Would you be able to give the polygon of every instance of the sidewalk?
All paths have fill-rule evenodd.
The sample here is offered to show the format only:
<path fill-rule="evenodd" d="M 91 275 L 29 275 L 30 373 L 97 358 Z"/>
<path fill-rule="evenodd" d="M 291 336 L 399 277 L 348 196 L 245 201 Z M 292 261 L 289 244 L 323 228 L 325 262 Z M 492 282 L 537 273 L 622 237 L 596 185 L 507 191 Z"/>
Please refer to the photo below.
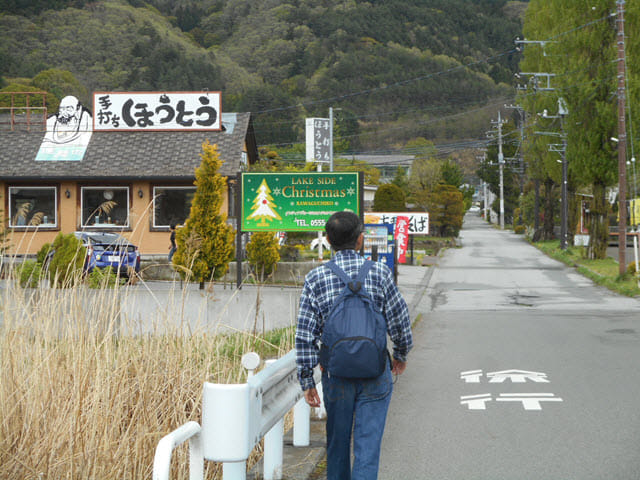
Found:
<path fill-rule="evenodd" d="M 290 431 L 285 434 L 283 469 L 283 478 L 289 480 L 324 480 L 327 476 L 321 472 L 322 468 L 315 472 L 318 465 L 324 458 L 326 453 L 326 436 L 324 420 L 312 419 L 310 437 L 310 447 L 293 447 Z M 423 297 L 434 269 L 434 267 L 428 267 L 400 265 L 398 272 L 398 286 L 409 307 L 412 322 L 416 320 L 415 315 L 416 308 Z M 260 461 L 247 476 L 248 480 L 258 480 L 262 478 L 262 465 Z"/>

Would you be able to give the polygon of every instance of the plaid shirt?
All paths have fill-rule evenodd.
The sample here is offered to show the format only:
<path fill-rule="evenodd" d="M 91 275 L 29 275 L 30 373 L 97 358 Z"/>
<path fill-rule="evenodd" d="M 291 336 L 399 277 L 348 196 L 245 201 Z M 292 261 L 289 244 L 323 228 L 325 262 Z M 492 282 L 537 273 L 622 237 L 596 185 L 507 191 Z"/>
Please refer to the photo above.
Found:
<path fill-rule="evenodd" d="M 316 386 L 313 377 L 313 368 L 319 363 L 319 344 L 325 319 L 328 315 L 335 299 L 344 288 L 343 282 L 327 267 L 322 264 L 307 274 L 300 300 L 295 342 L 298 377 L 303 391 Z M 364 286 L 376 305 L 387 321 L 387 331 L 394 345 L 393 357 L 401 361 L 406 361 L 407 355 L 412 346 L 412 337 L 409 313 L 406 304 L 393 280 L 391 271 L 386 265 L 376 262 L 367 275 Z M 341 250 L 336 253 L 335 261 L 351 278 L 355 278 L 365 260 L 353 250 Z"/>

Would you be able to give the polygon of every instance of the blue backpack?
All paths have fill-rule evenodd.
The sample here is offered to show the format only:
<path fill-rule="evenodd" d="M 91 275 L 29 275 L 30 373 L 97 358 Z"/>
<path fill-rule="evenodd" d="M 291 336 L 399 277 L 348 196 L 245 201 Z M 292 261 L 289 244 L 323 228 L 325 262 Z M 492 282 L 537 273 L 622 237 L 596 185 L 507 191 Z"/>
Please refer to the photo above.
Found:
<path fill-rule="evenodd" d="M 355 280 L 351 278 L 332 260 L 324 264 L 340 278 L 345 287 L 336 299 L 325 321 L 321 338 L 320 365 L 331 375 L 347 378 L 374 378 L 380 376 L 385 370 L 389 356 L 386 346 L 387 336 L 387 326 L 384 316 L 378 310 L 364 287 L 365 278 L 374 263 L 366 259 Z"/>

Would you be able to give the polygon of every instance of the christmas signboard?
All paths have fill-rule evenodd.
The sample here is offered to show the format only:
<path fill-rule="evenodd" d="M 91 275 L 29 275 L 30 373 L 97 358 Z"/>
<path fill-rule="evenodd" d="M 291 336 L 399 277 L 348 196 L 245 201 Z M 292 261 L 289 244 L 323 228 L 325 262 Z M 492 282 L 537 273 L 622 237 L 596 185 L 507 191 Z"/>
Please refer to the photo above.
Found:
<path fill-rule="evenodd" d="M 243 173 L 241 183 L 241 205 L 242 231 L 322 231 L 330 215 L 337 211 L 350 210 L 360 215 L 361 196 L 360 177 L 359 172 L 299 173 L 281 173 Z"/>

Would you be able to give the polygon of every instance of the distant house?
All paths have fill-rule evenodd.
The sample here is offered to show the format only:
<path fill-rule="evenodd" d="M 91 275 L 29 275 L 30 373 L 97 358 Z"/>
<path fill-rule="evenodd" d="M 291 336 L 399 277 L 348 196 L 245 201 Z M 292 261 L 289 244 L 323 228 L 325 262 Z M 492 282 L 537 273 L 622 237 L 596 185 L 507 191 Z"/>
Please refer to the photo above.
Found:
<path fill-rule="evenodd" d="M 194 191 L 195 169 L 200 165 L 203 141 L 216 144 L 223 163 L 221 173 L 228 177 L 228 197 L 222 209 L 232 217 L 235 213 L 232 208 L 236 174 L 258 160 L 258 152 L 250 113 L 222 113 L 220 131 L 140 131 L 133 132 L 93 131 L 79 160 L 61 160 L 50 154 L 42 161 L 42 149 L 45 126 L 42 116 L 33 115 L 28 122 L 11 112 L 0 119 L 0 196 L 6 225 L 9 229 L 10 254 L 34 254 L 47 242 L 52 242 L 59 232 L 69 233 L 78 230 L 117 231 L 139 246 L 142 255 L 166 254 L 169 250 L 169 224 L 181 224 L 188 216 Z"/>

